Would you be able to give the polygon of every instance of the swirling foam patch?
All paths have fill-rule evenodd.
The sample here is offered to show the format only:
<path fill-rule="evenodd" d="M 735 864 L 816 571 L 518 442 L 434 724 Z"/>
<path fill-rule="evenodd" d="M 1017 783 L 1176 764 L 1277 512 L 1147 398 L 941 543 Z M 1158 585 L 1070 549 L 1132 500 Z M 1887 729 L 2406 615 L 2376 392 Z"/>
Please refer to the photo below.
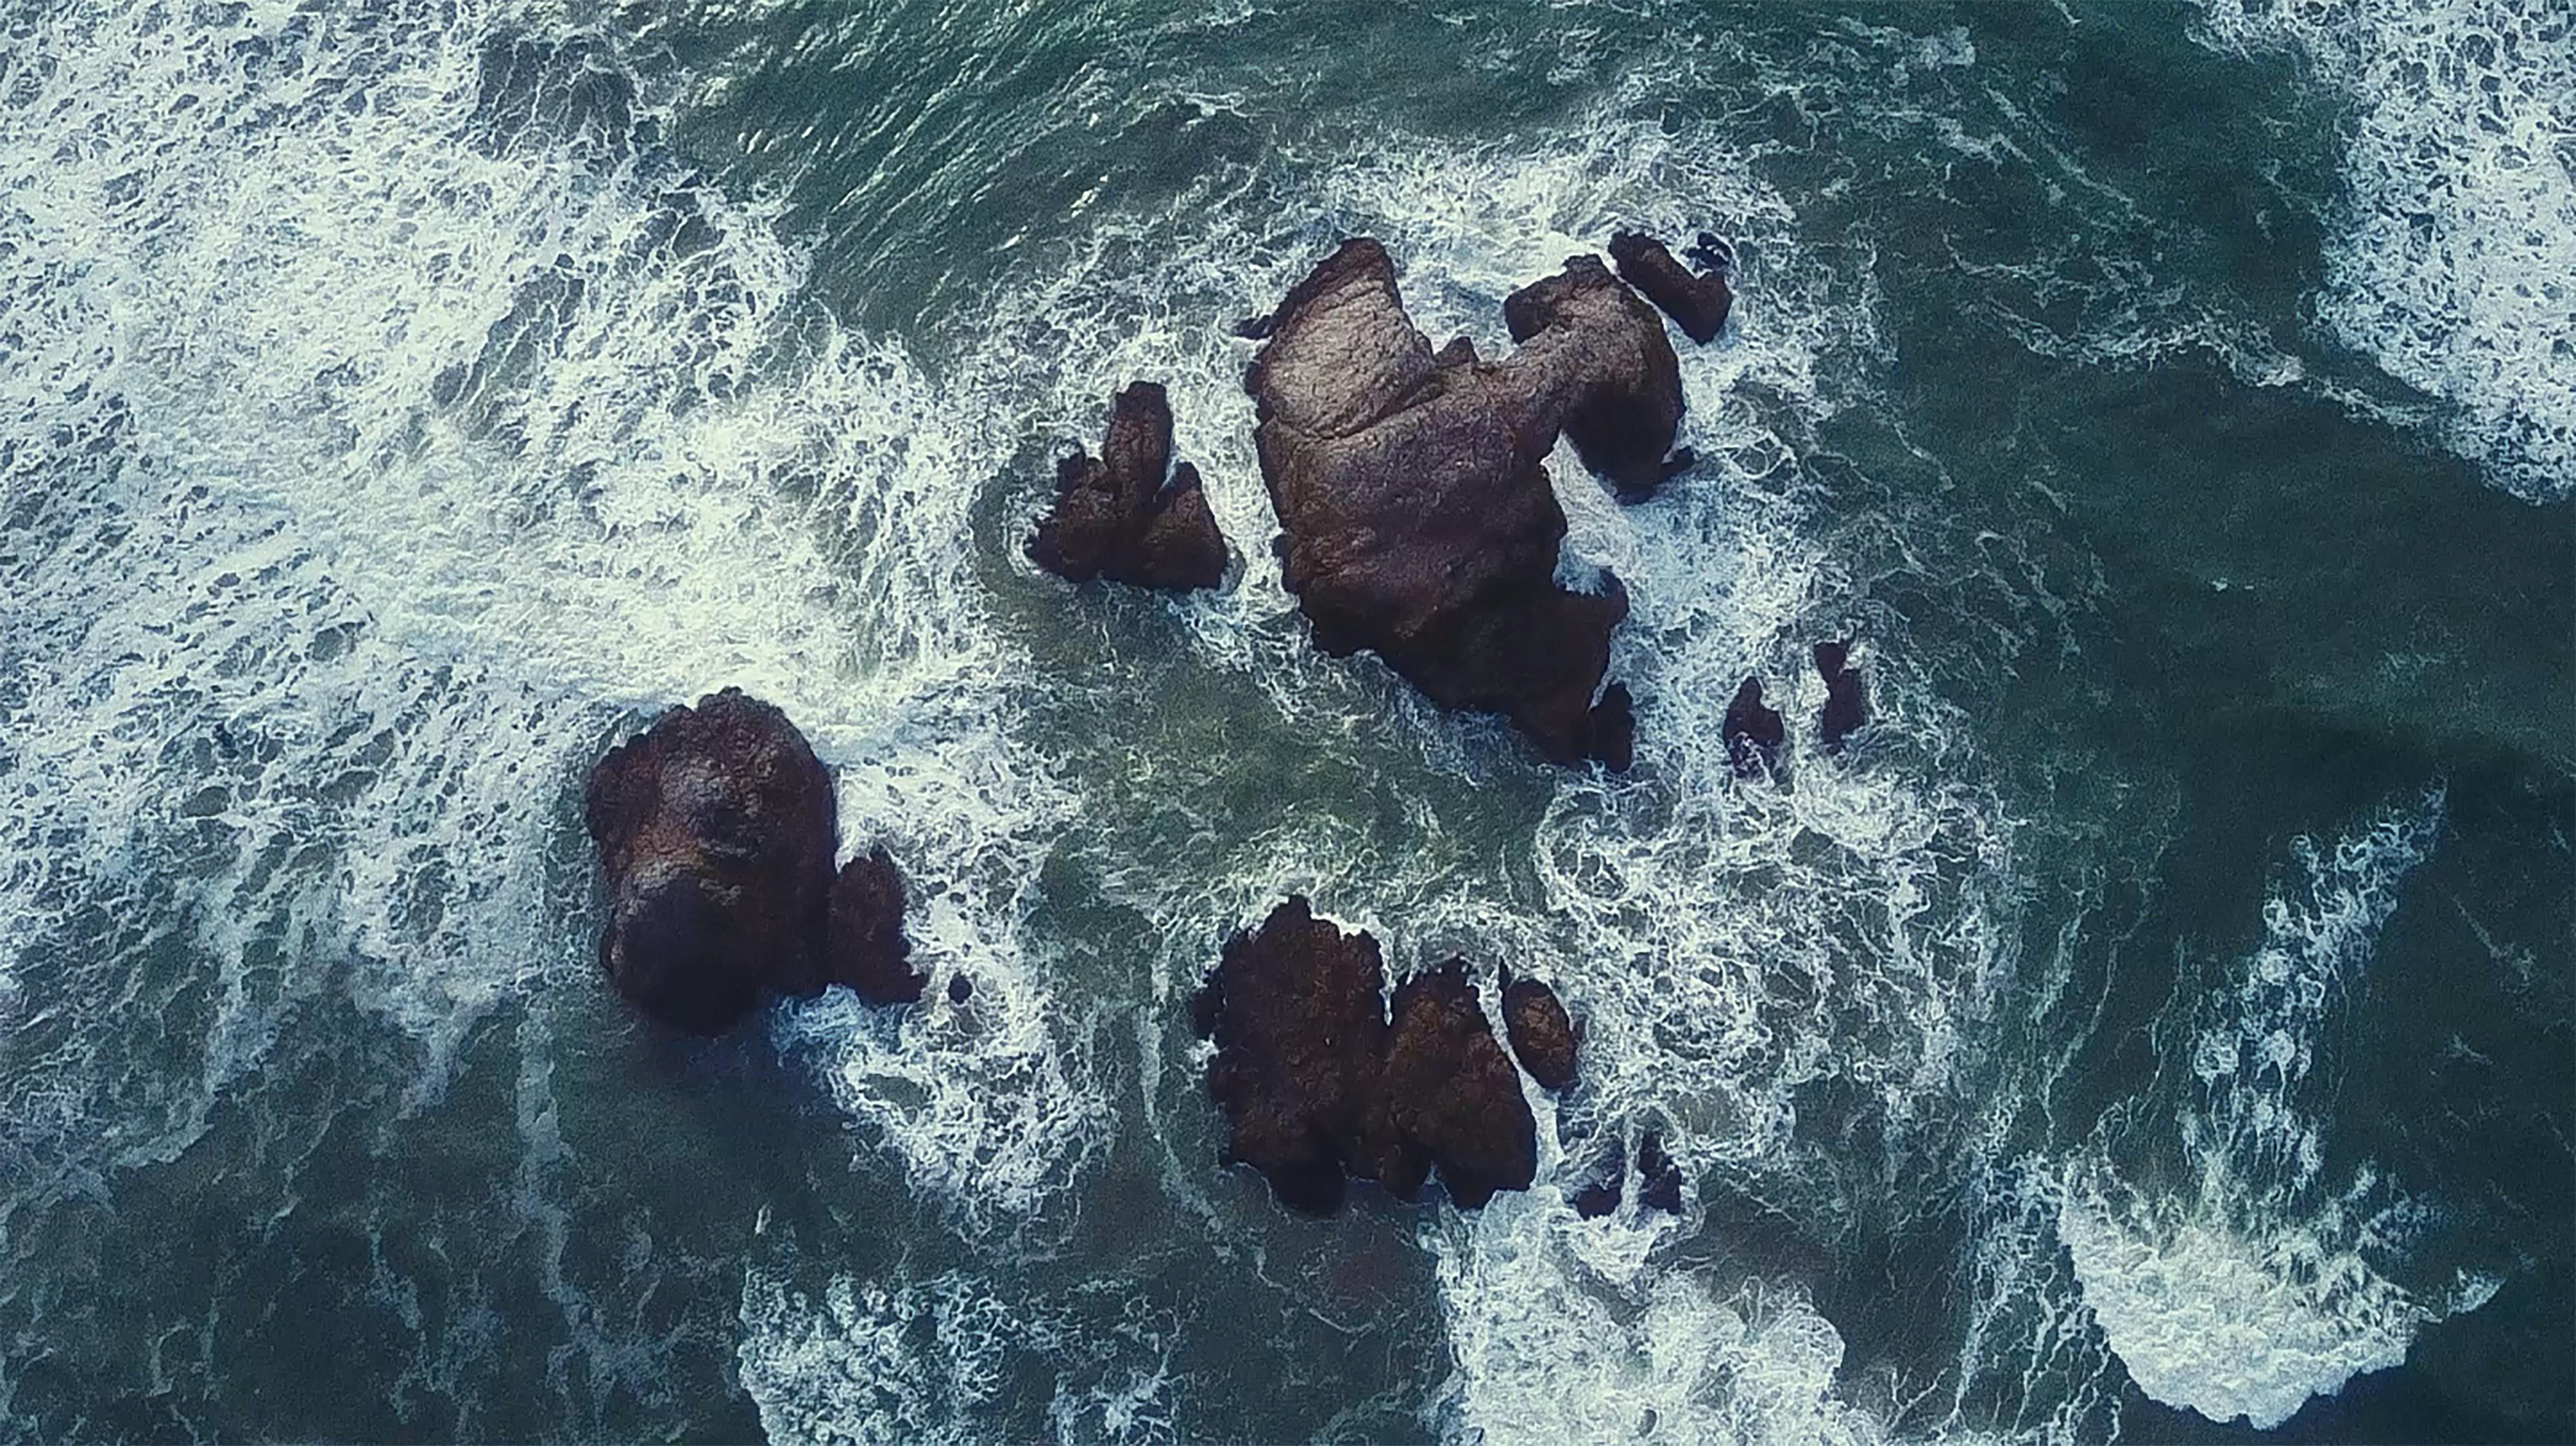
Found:
<path fill-rule="evenodd" d="M 2371 356 L 2390 375 L 2447 404 L 2442 430 L 2450 447 L 2483 463 L 2494 484 L 2529 501 L 2566 501 L 2576 491 L 2576 214 L 2576 29 L 2557 0 L 2205 0 L 2199 35 L 2216 48 L 2240 53 L 2289 50 L 2320 80 L 2348 96 L 2344 213 L 2330 249 L 2319 318 L 2341 342 Z"/>

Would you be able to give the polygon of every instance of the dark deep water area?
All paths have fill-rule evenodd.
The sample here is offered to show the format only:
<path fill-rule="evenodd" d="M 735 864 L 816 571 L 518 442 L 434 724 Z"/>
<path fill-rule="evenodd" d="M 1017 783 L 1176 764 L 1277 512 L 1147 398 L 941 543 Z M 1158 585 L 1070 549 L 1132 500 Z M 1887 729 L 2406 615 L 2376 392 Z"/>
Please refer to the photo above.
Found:
<path fill-rule="evenodd" d="M 2576 1418 L 2576 18 L 2560 0 L 2088 0 L 1894 4 L 395 0 L 0 0 L 0 1438 L 34 1440 L 2568 1441 Z M 1681 347 L 1692 470 L 1626 509 L 1559 449 L 1568 554 L 1628 583 L 1612 669 L 1637 695 L 1638 765 L 1625 776 L 1549 766 L 1497 720 L 1443 715 L 1373 657 L 1325 658 L 1281 582 L 1235 336 L 1345 235 L 1382 239 L 1421 329 L 1505 352 L 1501 297 L 1627 227 L 1734 242 L 1737 312 L 1718 343 Z M 1184 1005 L 1225 938 L 1291 890 L 1379 938 L 1396 977 L 1455 953 L 1549 977 L 1587 1028 L 1581 1084 L 1540 1094 L 1538 1184 L 1471 1213 L 1362 1191 L 1332 1220 L 1287 1214 L 1219 1146 Z M 660 1032 L 608 991 L 581 785 L 592 760 L 663 707 L 733 684 L 780 704 L 836 772 L 841 838 L 884 842 L 910 880 L 920 1006 L 789 1001 L 715 1043 Z M 1242 575 L 1185 598 L 1058 582 L 1020 552 L 1056 456 L 1135 378 L 1161 380 Z M 1651 1129 L 1684 1169 L 1684 1211 L 1575 1212 L 1586 1172 Z M 1817 748 L 1813 641 L 1852 637 L 1878 716 L 1839 758 Z M 1750 672 L 1791 720 L 1785 782 L 1733 777 L 1720 719 Z"/>

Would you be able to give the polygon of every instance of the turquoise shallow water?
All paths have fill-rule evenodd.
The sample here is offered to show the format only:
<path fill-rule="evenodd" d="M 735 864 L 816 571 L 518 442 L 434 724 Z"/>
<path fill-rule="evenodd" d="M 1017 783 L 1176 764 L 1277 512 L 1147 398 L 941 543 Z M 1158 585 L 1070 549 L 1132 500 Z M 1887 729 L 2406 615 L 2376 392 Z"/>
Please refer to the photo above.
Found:
<path fill-rule="evenodd" d="M 2574 1432 L 2569 1059 L 2576 1042 L 2576 186 L 2576 28 L 2551 4 L 1580 5 L 17 4 L 0 58 L 0 1401 L 8 1436 L 45 1439 L 2554 1440 Z M 1371 659 L 1322 659 L 1279 583 L 1231 323 L 1265 308 L 1341 235 L 1383 238 L 1423 329 L 1501 348 L 1500 297 L 1624 225 L 1735 239 L 1742 295 L 1728 336 L 1683 358 L 1697 468 L 1653 504 L 1623 511 L 1560 455 L 1572 563 L 1615 568 L 1636 604 L 1613 667 L 1639 697 L 1639 767 L 1622 781 L 1547 769 L 1495 722 L 1440 716 Z M 1224 936 L 1291 888 L 1379 935 L 1397 972 L 1459 952 L 1549 975 L 1589 1026 L 1583 1087 L 1542 1098 L 1540 1184 L 1473 1215 L 1364 1197 L 1335 1221 L 1295 1220 L 1224 1171 L 1181 1005 Z M 885 1015 L 837 998 L 784 1007 L 717 1045 L 659 1037 L 607 994 L 578 789 L 591 759 L 658 708 L 734 683 L 781 703 L 838 771 L 844 841 L 884 840 L 916 887 L 916 957 L 974 995 Z M 1059 585 L 1018 555 L 1052 457 L 1133 377 L 1162 379 L 1244 573 L 1224 594 L 1174 600 Z M 1686 1170 L 1686 1212 L 1579 1220 L 1567 1199 L 1611 1139 L 1654 1127 Z M 1881 716 L 1842 763 L 1813 752 L 1809 642 L 1855 636 Z M 1788 787 L 1733 781 L 1717 729 L 1747 671 L 1795 705 Z"/>

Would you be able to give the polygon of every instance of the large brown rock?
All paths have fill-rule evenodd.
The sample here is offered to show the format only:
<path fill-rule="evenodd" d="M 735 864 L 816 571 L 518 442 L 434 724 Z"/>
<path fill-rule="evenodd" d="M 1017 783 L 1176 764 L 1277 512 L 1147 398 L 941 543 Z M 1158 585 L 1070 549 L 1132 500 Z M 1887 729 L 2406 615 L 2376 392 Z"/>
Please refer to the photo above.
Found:
<path fill-rule="evenodd" d="M 830 776 L 796 728 L 773 706 L 729 688 L 691 707 L 674 707 L 601 759 L 589 777 L 584 810 L 609 893 L 609 920 L 601 942 L 601 959 L 618 991 L 645 1013 L 690 1033 L 721 1034 L 773 993 L 810 996 L 854 971 L 851 958 L 902 960 L 901 884 L 889 860 L 873 855 L 846 908 L 836 908 L 834 808 Z M 846 940 L 832 935 L 836 913 L 846 916 Z"/>
<path fill-rule="evenodd" d="M 1228 1123 L 1224 1160 L 1258 1168 L 1283 1204 L 1320 1215 L 1340 1206 L 1348 1178 L 1376 1179 L 1398 1198 L 1413 1199 L 1435 1167 L 1458 1205 L 1478 1207 L 1498 1189 L 1526 1189 L 1535 1169 L 1535 1126 L 1509 1058 L 1497 1044 L 1460 959 L 1421 974 L 1396 991 L 1392 1028 L 1385 1013 L 1382 960 L 1374 938 L 1316 919 L 1304 897 L 1290 897 L 1256 930 L 1237 933 L 1226 943 L 1217 970 L 1192 1004 L 1196 1030 L 1216 1042 L 1208 1086 Z"/>
<path fill-rule="evenodd" d="M 1301 281 L 1260 329 L 1269 337 L 1246 374 L 1259 419 L 1255 442 L 1279 524 L 1283 580 L 1310 620 L 1318 646 L 1335 656 L 1370 648 L 1445 708 L 1504 713 L 1553 760 L 1570 763 L 1608 752 L 1623 720 L 1594 715 L 1614 628 L 1627 614 L 1625 591 L 1607 574 L 1600 594 L 1567 592 L 1554 579 L 1566 521 L 1541 464 L 1562 429 L 1574 429 L 1585 458 L 1621 483 L 1659 469 L 1681 407 L 1676 367 L 1659 321 L 1593 260 L 1514 296 L 1506 317 L 1524 344 L 1502 363 L 1485 363 L 1462 341 L 1435 353 L 1404 310 L 1387 254 L 1373 239 L 1348 241 Z"/>
<path fill-rule="evenodd" d="M 1328 921 L 1316 920 L 1305 897 L 1293 896 L 1275 908 L 1259 929 L 1235 933 L 1224 945 L 1217 971 L 1192 1004 L 1198 1033 L 1213 1038 L 1218 1050 L 1209 1072 L 1209 1091 L 1227 1118 L 1230 1132 L 1223 1159 L 1251 1165 L 1265 1175 L 1281 1202 L 1313 1214 L 1331 1213 L 1343 1200 L 1346 1161 L 1360 1155 L 1362 1123 L 1374 1099 L 1386 1049 L 1382 962 L 1376 941 L 1365 931 L 1348 936 Z"/>
<path fill-rule="evenodd" d="M 1173 420 L 1163 386 L 1138 381 L 1117 394 L 1101 457 L 1094 460 L 1080 448 L 1058 463 L 1057 500 L 1029 542 L 1029 554 L 1042 568 L 1078 583 L 1098 578 L 1152 588 L 1185 589 L 1219 586 L 1226 570 L 1229 550 L 1207 504 L 1198 472 L 1187 462 L 1171 466 Z"/>

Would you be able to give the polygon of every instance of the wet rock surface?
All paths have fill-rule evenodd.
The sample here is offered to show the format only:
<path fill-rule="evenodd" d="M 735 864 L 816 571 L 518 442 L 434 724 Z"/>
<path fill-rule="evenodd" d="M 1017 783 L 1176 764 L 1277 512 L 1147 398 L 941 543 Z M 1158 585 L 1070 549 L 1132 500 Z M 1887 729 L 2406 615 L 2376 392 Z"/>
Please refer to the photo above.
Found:
<path fill-rule="evenodd" d="M 1283 579 L 1310 621 L 1318 647 L 1336 656 L 1369 648 L 1445 708 L 1504 713 L 1555 762 L 1626 762 L 1631 730 L 1623 692 L 1596 711 L 1613 629 L 1627 614 L 1625 591 L 1606 573 L 1599 594 L 1568 592 L 1554 578 L 1566 522 L 1541 464 L 1561 431 L 1572 434 L 1586 461 L 1625 488 L 1661 478 L 1681 407 L 1677 365 L 1655 315 L 1591 257 L 1569 264 L 1566 273 L 1514 294 L 1505 311 L 1519 348 L 1501 363 L 1483 362 L 1463 339 L 1435 353 L 1404 310 L 1389 257 L 1374 240 L 1350 240 L 1316 267 L 1257 330 L 1268 337 L 1246 375 L 1260 417 L 1256 437 L 1264 479 L 1280 523 Z"/>
<path fill-rule="evenodd" d="M 1226 572 L 1229 550 L 1207 504 L 1198 473 L 1189 463 L 1171 464 L 1173 420 L 1163 386 L 1138 381 L 1117 394 L 1101 456 L 1095 460 L 1080 448 L 1058 463 L 1056 500 L 1027 545 L 1031 558 L 1048 571 L 1077 583 L 1100 579 L 1151 588 L 1179 590 L 1218 587 Z"/>
<path fill-rule="evenodd" d="M 1550 1091 L 1563 1090 L 1573 1082 L 1576 1073 L 1578 1040 L 1570 1017 L 1553 989 L 1542 981 L 1514 977 L 1506 966 L 1500 975 L 1506 1031 L 1514 1054 L 1534 1080 Z"/>
<path fill-rule="evenodd" d="M 1704 345 L 1714 340 L 1722 331 L 1732 303 L 1732 293 L 1712 237 L 1704 237 L 1695 255 L 1710 267 L 1706 272 L 1693 272 L 1659 240 L 1641 233 L 1621 232 L 1614 235 L 1608 248 L 1619 276 L 1676 323 L 1696 343 Z"/>
<path fill-rule="evenodd" d="M 1228 939 L 1213 977 L 1192 1001 L 1193 1025 L 1216 1045 L 1208 1089 L 1228 1122 L 1223 1160 L 1259 1169 L 1284 1205 L 1320 1215 L 1340 1207 L 1349 1177 L 1377 1180 L 1398 1198 L 1413 1199 L 1434 1169 L 1460 1206 L 1482 1205 L 1496 1190 L 1527 1188 L 1535 1171 L 1535 1127 L 1510 1059 L 1496 1041 L 1462 959 L 1425 971 L 1397 989 L 1390 1025 L 1383 993 L 1384 969 L 1375 939 L 1315 918 L 1306 899 L 1291 896 L 1259 926 Z"/>
<path fill-rule="evenodd" d="M 881 850 L 857 861 L 836 880 L 834 807 L 830 776 L 795 726 L 774 706 L 731 689 L 671 710 L 595 764 L 587 784 L 584 815 L 609 893 L 609 922 L 601 941 L 601 959 L 619 993 L 650 1016 L 690 1033 L 721 1034 L 775 993 L 809 997 L 837 981 L 879 991 L 870 997 L 901 997 L 904 957 L 901 879 Z"/>

